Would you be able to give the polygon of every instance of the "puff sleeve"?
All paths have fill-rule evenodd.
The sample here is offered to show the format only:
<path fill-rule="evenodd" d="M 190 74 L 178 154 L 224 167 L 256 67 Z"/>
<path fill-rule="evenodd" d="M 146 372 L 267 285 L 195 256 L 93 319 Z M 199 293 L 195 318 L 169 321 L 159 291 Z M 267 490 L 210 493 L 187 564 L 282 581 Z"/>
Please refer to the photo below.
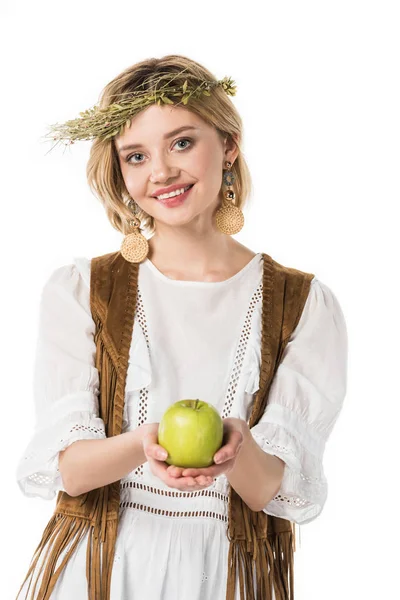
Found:
<path fill-rule="evenodd" d="M 89 300 L 90 290 L 76 264 L 60 266 L 50 276 L 43 287 L 39 311 L 39 325 L 34 366 L 33 390 L 36 421 L 34 431 L 17 465 L 16 476 L 17 482 L 23 494 L 29 497 L 38 497 L 50 501 L 60 489 L 65 491 L 58 466 L 59 453 L 79 439 L 96 439 L 105 437 L 104 421 L 98 416 L 99 375 L 95 365 L 95 346 L 94 339 L 95 325 L 91 315 Z"/>
<path fill-rule="evenodd" d="M 305 524 L 313 520 L 321 513 L 327 498 L 327 480 L 324 472 L 323 457 L 326 443 L 340 414 L 346 393 L 348 341 L 345 319 L 337 298 L 329 287 L 314 277 L 300 320 L 285 349 L 282 360 L 276 372 L 270 388 L 268 403 L 263 416 L 251 430 L 254 439 L 265 452 L 279 457 L 286 463 L 280 491 L 263 509 L 265 513 L 301 524 Z"/>

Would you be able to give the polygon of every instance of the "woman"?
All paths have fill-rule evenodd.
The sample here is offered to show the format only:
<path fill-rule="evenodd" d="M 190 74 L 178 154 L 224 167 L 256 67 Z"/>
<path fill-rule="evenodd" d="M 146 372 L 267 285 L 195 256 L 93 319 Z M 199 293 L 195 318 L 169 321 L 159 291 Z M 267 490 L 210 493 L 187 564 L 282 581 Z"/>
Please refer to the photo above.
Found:
<path fill-rule="evenodd" d="M 54 271 L 43 288 L 35 380 L 37 428 L 18 466 L 17 479 L 23 494 L 50 499 L 62 491 L 72 501 L 116 483 L 120 491 L 118 523 L 108 591 L 100 598 L 199 599 L 239 598 L 241 587 L 252 600 L 269 579 L 265 561 L 262 573 L 247 569 L 246 586 L 231 565 L 228 529 L 229 494 L 233 489 L 255 520 L 259 512 L 272 517 L 274 522 L 309 523 L 321 513 L 328 493 L 323 466 L 323 449 L 341 410 L 346 391 L 347 337 L 344 315 L 332 290 L 311 274 L 304 305 L 282 351 L 269 388 L 267 404 L 256 424 L 250 419 L 264 370 L 262 346 L 264 264 L 266 254 L 249 249 L 230 237 L 243 226 L 242 208 L 250 192 L 250 177 L 241 148 L 242 122 L 223 85 L 175 107 L 169 99 L 139 106 L 122 127 L 110 111 L 100 127 L 118 125 L 118 134 L 104 136 L 96 129 L 87 170 L 89 185 L 101 200 L 112 226 L 127 235 L 120 251 L 127 261 L 139 263 L 137 300 L 126 377 L 121 434 L 107 435 L 106 413 L 99 403 L 101 380 L 91 286 L 92 260 L 82 256 Z M 224 420 L 224 442 L 210 467 L 195 469 L 166 464 L 167 452 L 158 442 L 158 425 L 167 408 L 180 399 L 201 399 L 215 406 Z M 215 81 L 209 70 L 185 57 L 173 55 L 145 61 L 125 70 L 104 88 L 102 108 L 138 89 L 149 76 L 175 75 L 174 83 L 187 93 L 187 80 Z M 47 574 L 53 600 L 87 599 L 87 536 L 82 537 L 55 581 Z M 34 598 L 50 598 L 40 577 L 41 556 L 31 577 L 38 582 Z M 290 597 L 283 576 L 269 597 L 274 598 L 281 584 L 282 598 Z M 60 566 L 68 548 L 59 547 L 56 567 Z M 23 582 L 18 598 L 28 598 L 28 581 Z M 76 127 L 70 122 L 70 141 L 80 139 Z M 148 241 L 139 233 L 138 224 L 152 235 Z M 153 88 L 147 84 L 146 95 L 154 100 Z"/>

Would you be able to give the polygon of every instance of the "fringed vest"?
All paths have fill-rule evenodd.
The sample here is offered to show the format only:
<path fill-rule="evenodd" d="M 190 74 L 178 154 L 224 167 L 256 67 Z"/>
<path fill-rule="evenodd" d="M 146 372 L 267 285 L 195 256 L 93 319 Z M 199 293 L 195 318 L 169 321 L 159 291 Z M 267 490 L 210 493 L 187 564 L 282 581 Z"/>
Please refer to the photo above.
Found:
<path fill-rule="evenodd" d="M 31 579 L 27 594 L 32 587 L 30 599 L 48 600 L 64 567 L 83 537 L 87 535 L 86 572 L 88 587 L 88 600 L 118 600 L 110 598 L 110 588 L 119 516 L 120 482 L 116 482 L 75 497 L 59 490 L 54 513 L 45 529 L 20 591 L 30 575 Z M 91 264 L 90 303 L 92 316 L 96 326 L 95 334 L 96 354 L 95 365 L 99 373 L 99 417 L 103 419 L 107 436 L 120 435 L 122 428 L 126 379 L 137 297 L 139 264 L 126 261 L 119 251 L 93 258 Z M 272 588 L 278 600 L 294 600 L 294 567 L 295 533 L 294 522 L 251 510 L 230 486 L 227 536 L 230 543 L 226 600 L 234 600 L 237 575 L 239 580 L 241 600 L 272 600 Z M 249 422 L 250 429 L 257 423 L 266 409 L 269 388 L 291 334 L 298 324 L 308 295 L 313 274 L 282 266 L 263 252 L 263 281 L 261 362 L 259 388 L 255 397 Z M 42 561 L 40 569 L 35 573 L 38 561 Z M 256 577 L 256 590 L 253 584 L 254 573 Z"/>

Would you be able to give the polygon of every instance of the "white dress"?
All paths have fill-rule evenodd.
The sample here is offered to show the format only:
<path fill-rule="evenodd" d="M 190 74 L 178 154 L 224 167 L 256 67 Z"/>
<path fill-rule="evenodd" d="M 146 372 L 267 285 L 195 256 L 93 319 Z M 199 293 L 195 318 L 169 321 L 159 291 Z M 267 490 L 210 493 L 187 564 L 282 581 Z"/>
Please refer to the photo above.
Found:
<path fill-rule="evenodd" d="M 237 417 L 248 421 L 252 402 L 259 383 L 263 258 L 259 252 L 241 271 L 223 282 L 177 281 L 164 276 L 148 258 L 139 266 L 138 297 L 127 377 L 123 431 L 132 430 L 144 423 L 158 422 L 169 405 L 183 398 L 199 398 L 213 404 L 223 417 Z M 265 452 L 280 457 L 286 464 L 280 492 L 262 509 L 268 514 L 291 520 L 300 525 L 312 521 L 321 513 L 328 495 L 323 465 L 324 447 L 341 410 L 346 391 L 347 371 L 347 332 L 343 313 L 337 299 L 329 287 L 314 277 L 302 316 L 288 344 L 271 386 L 268 405 L 260 422 L 251 429 L 253 437 Z M 227 536 L 228 480 L 224 474 L 217 477 L 208 489 L 184 493 L 166 485 L 151 472 L 147 461 L 121 480 L 120 518 L 111 586 L 111 600 L 225 600 L 229 542 Z M 58 467 L 58 453 L 77 440 L 105 438 L 103 421 L 98 416 L 98 372 L 95 366 L 94 326 L 89 304 L 90 258 L 76 257 L 71 264 L 61 266 L 51 274 L 42 291 L 34 382 L 36 428 L 17 466 L 16 477 L 23 495 L 51 500 L 64 488 Z M 85 537 L 62 573 L 51 598 L 57 600 L 87 600 Z M 18 598 L 25 597 L 27 582 Z"/>

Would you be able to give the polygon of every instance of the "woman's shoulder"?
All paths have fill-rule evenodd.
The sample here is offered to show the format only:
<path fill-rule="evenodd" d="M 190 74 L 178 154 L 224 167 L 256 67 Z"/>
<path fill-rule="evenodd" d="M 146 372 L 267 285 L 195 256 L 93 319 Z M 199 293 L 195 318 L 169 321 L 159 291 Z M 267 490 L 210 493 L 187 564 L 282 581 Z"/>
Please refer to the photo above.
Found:
<path fill-rule="evenodd" d="M 76 296 L 87 295 L 90 285 L 90 267 L 91 259 L 84 256 L 73 257 L 70 262 L 62 264 L 52 269 L 45 280 L 43 285 L 41 294 L 43 299 L 63 296 L 67 293 Z"/>
<path fill-rule="evenodd" d="M 84 256 L 73 256 L 73 265 L 78 271 L 88 288 L 90 288 L 90 282 L 91 262 L 91 258 Z"/>

